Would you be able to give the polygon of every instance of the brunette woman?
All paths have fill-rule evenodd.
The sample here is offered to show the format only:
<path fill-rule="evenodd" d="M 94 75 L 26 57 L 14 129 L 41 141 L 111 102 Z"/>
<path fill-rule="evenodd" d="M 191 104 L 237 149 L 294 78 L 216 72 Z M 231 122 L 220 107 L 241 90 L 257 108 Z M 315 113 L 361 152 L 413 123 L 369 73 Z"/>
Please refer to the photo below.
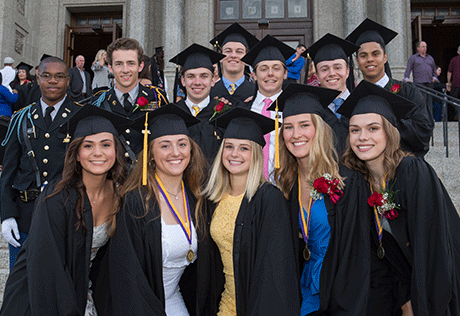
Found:
<path fill-rule="evenodd" d="M 396 127 L 399 119 L 412 109 L 413 103 L 366 81 L 362 81 L 340 108 L 340 113 L 350 118 L 349 137 L 346 150 L 342 158 L 345 165 L 362 173 L 367 181 L 370 188 L 367 193 L 369 206 L 368 212 L 369 216 L 368 224 L 371 234 L 368 239 L 371 251 L 369 255 L 363 254 L 362 259 L 368 261 L 371 268 L 371 281 L 367 315 L 460 315 L 459 305 L 460 237 L 459 233 L 460 219 L 443 185 L 430 165 L 421 159 L 413 157 L 400 149 L 400 135 Z"/>
<path fill-rule="evenodd" d="M 18 65 L 17 70 L 18 70 L 16 75 L 14 79 L 10 84 L 10 87 L 17 93 L 22 85 L 29 83 L 33 80 L 32 79 L 30 75 L 30 70 L 34 67 L 26 63 L 22 62 Z"/>
<path fill-rule="evenodd" d="M 91 106 L 86 106 L 77 112 L 70 121 L 69 126 L 63 126 L 61 130 L 68 133 L 66 139 L 73 138 L 66 155 L 62 180 L 56 183 L 51 183 L 46 186 L 36 203 L 36 209 L 27 240 L 23 245 L 7 282 L 0 315 L 98 315 L 93 299 L 94 284 L 96 284 L 100 258 L 104 255 L 107 241 L 115 229 L 115 217 L 120 201 L 119 187 L 124 181 L 126 170 L 122 153 L 122 146 L 118 139 L 118 133 L 130 126 L 132 122 L 116 114 Z"/>
<path fill-rule="evenodd" d="M 278 106 L 283 113 L 280 142 L 280 168 L 275 170 L 275 178 L 284 195 L 289 201 L 293 235 L 300 265 L 300 285 L 302 296 L 301 315 L 307 315 L 319 310 L 330 315 L 363 315 L 363 309 L 359 302 L 362 284 L 357 284 L 353 279 L 356 274 L 362 273 L 362 264 L 348 249 L 350 244 L 356 243 L 359 250 L 359 237 L 351 233 L 366 223 L 358 210 L 367 208 L 365 203 L 359 203 L 359 191 L 365 189 L 365 182 L 361 175 L 346 168 L 339 168 L 334 141 L 334 132 L 326 122 L 335 122 L 337 119 L 327 106 L 340 93 L 334 90 L 291 83 L 278 98 L 273 106 L 273 110 Z"/>
<path fill-rule="evenodd" d="M 147 114 L 150 119 L 145 130 L 149 142 L 145 141 L 144 149 L 139 155 L 139 161 L 135 166 L 124 187 L 124 204 L 118 220 L 117 230 L 111 242 L 109 263 L 112 289 L 113 315 L 195 315 L 196 285 L 195 260 L 201 256 L 197 252 L 199 235 L 197 236 L 194 223 L 196 204 L 200 201 L 201 189 L 205 175 L 206 161 L 199 147 L 189 136 L 187 127 L 200 122 L 195 118 L 172 103 Z M 138 120 L 140 129 L 144 130 L 145 116 Z"/>
<path fill-rule="evenodd" d="M 295 268 L 295 258 L 291 235 L 287 205 L 280 191 L 265 180 L 263 172 L 263 152 L 262 148 L 265 144 L 264 135 L 273 130 L 275 121 L 254 112 L 240 108 L 233 108 L 216 120 L 218 127 L 226 128 L 223 141 L 213 164 L 210 177 L 203 193 L 216 205 L 213 213 L 201 214 L 209 242 L 207 251 L 209 262 L 207 274 L 203 273 L 199 278 L 203 292 L 198 291 L 199 296 L 208 298 L 208 303 L 202 311 L 200 315 L 299 315 L 298 285 Z"/>

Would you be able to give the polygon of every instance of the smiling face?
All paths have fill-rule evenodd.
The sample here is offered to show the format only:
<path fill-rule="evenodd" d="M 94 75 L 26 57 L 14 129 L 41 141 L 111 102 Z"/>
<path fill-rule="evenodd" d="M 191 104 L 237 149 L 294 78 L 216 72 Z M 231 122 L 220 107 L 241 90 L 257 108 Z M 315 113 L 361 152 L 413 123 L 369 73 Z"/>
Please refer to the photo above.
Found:
<path fill-rule="evenodd" d="M 139 72 L 142 71 L 144 64 L 143 62 L 139 62 L 138 56 L 138 52 L 135 50 L 125 50 L 119 49 L 112 52 L 112 64 L 108 66 L 115 78 L 115 85 L 121 92 L 126 93 L 132 90 L 138 83 Z"/>
<path fill-rule="evenodd" d="M 27 74 L 26 70 L 22 69 L 19 69 L 18 72 L 18 76 L 19 80 L 21 80 L 22 81 L 27 79 Z"/>
<path fill-rule="evenodd" d="M 37 82 L 40 87 L 41 92 L 43 101 L 48 105 L 52 106 L 59 102 L 65 97 L 66 89 L 69 83 L 68 70 L 65 64 L 53 62 L 48 62 L 42 67 L 41 72 L 37 78 Z M 45 79 L 41 76 L 48 76 L 49 74 L 49 79 Z"/>
<path fill-rule="evenodd" d="M 195 104 L 198 104 L 204 100 L 210 93 L 211 89 L 214 85 L 214 77 L 212 72 L 206 68 L 203 67 L 199 68 L 186 70 L 181 79 L 182 84 L 185 88 L 187 92 L 187 98 Z"/>
<path fill-rule="evenodd" d="M 246 47 L 242 43 L 238 42 L 227 42 L 222 48 L 222 53 L 227 56 L 222 60 L 222 67 L 224 76 L 227 74 L 232 75 L 236 75 L 240 74 L 242 76 L 244 72 L 245 63 L 240 60 L 246 53 Z"/>
<path fill-rule="evenodd" d="M 83 141 L 78 151 L 77 161 L 79 161 L 82 167 L 82 175 L 106 175 L 113 166 L 116 159 L 116 147 L 113 135 L 107 132 L 103 132 L 97 134 L 86 136 Z"/>
<path fill-rule="evenodd" d="M 281 61 L 273 60 L 266 60 L 258 63 L 254 72 L 254 78 L 257 82 L 258 88 L 261 94 L 266 97 L 270 97 L 280 92 L 282 88 L 283 80 L 287 78 L 287 71 L 285 67 Z"/>
<path fill-rule="evenodd" d="M 188 136 L 183 134 L 177 135 L 167 135 L 159 137 L 153 140 L 153 144 L 150 146 L 151 154 L 155 163 L 155 171 L 160 178 L 169 177 L 182 176 L 190 161 L 191 155 L 191 144 Z"/>
<path fill-rule="evenodd" d="M 320 81 L 321 87 L 337 90 L 342 92 L 342 93 L 346 91 L 346 80 L 349 74 L 349 68 L 346 61 L 343 59 L 332 60 L 319 62 L 316 66 L 318 79 Z"/>
<path fill-rule="evenodd" d="M 232 176 L 246 176 L 248 175 L 251 164 L 252 146 L 250 140 L 240 139 L 226 138 L 224 142 L 222 154 L 222 162 L 224 166 Z"/>
<path fill-rule="evenodd" d="M 309 157 L 314 137 L 315 137 L 316 129 L 315 125 L 313 124 L 311 114 L 299 114 L 284 118 L 283 122 L 283 126 L 282 130 L 284 142 L 286 147 L 293 156 L 298 160 L 306 159 Z"/>
<path fill-rule="evenodd" d="M 370 42 L 361 44 L 360 48 L 357 53 L 357 56 L 356 60 L 359 68 L 363 74 L 364 79 L 373 83 L 375 83 L 383 77 L 385 73 L 385 66 L 384 66 L 387 61 L 387 55 L 380 44 L 376 42 Z"/>
<path fill-rule="evenodd" d="M 384 129 L 382 116 L 374 113 L 369 113 L 367 114 L 363 114 L 355 115 L 350 118 L 349 129 L 349 139 L 351 148 L 357 157 L 368 165 L 376 165 L 383 168 L 384 151 L 387 145 L 387 137 Z"/>

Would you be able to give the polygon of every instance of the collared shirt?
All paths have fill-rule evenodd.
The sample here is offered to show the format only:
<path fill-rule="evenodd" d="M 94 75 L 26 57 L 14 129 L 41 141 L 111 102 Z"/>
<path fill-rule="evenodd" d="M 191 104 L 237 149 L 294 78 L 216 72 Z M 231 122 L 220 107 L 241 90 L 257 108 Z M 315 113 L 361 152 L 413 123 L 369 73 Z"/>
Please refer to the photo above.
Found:
<path fill-rule="evenodd" d="M 233 83 L 227 79 L 223 76 L 222 77 L 222 81 L 226 89 L 230 92 L 231 90 L 231 84 L 235 84 L 235 90 L 243 83 L 245 78 L 243 74 L 243 76 L 235 82 Z"/>
<path fill-rule="evenodd" d="M 79 71 L 81 77 L 83 81 L 83 87 L 81 93 L 86 93 L 86 78 L 84 70 L 79 70 L 81 69 L 77 68 Z"/>
<path fill-rule="evenodd" d="M 385 73 L 383 77 L 375 83 L 377 85 L 383 88 L 386 86 L 389 81 L 389 78 L 387 74 Z"/>
<path fill-rule="evenodd" d="M 452 80 L 451 78 L 452 87 L 460 87 L 460 55 L 456 56 L 457 57 L 452 58 L 449 64 L 448 72 L 452 73 Z"/>
<path fill-rule="evenodd" d="M 139 85 L 136 85 L 132 90 L 128 92 L 129 96 L 128 101 L 134 106 L 135 101 L 137 101 L 137 99 L 139 92 Z M 115 94 L 121 105 L 123 105 L 124 99 L 123 95 L 124 93 L 119 90 L 115 87 L 114 88 Z"/>
<path fill-rule="evenodd" d="M 194 114 L 195 112 L 195 110 L 191 107 L 194 106 L 198 106 L 200 113 L 210 102 L 210 96 L 208 95 L 205 99 L 198 104 L 195 104 L 191 101 L 190 101 L 188 97 L 186 98 L 185 103 L 189 109 L 190 111 L 190 113 Z"/>
<path fill-rule="evenodd" d="M 347 88 L 346 91 L 345 91 L 340 95 L 336 98 L 341 98 L 341 99 L 345 100 L 349 97 L 350 93 L 350 92 Z M 328 106 L 331 111 L 337 115 L 336 112 L 335 104 L 332 101 Z"/>
<path fill-rule="evenodd" d="M 59 110 L 61 106 L 64 102 L 66 98 L 66 95 L 63 99 L 54 105 L 55 110 L 50 113 L 52 120 L 54 120 L 54 119 L 59 111 Z M 44 102 L 42 98 L 40 98 L 40 103 L 42 111 L 43 117 L 45 117 L 46 111 L 46 110 L 49 106 Z"/>
<path fill-rule="evenodd" d="M 274 170 L 275 145 L 275 131 L 272 131 L 270 134 L 269 158 L 268 170 L 269 174 Z M 251 111 L 261 114 L 262 111 L 265 104 L 264 101 L 267 97 L 263 95 L 258 91 L 253 103 L 251 107 Z M 270 97 L 269 98 L 274 102 L 282 92 L 281 90 L 280 92 Z M 271 117 L 273 119 L 275 119 L 276 111 L 270 111 Z M 273 183 L 275 183 L 273 176 L 270 176 L 269 180 Z M 279 119 L 280 125 L 282 122 L 282 118 Z"/>
<path fill-rule="evenodd" d="M 409 80 L 410 74 L 412 70 L 413 74 L 413 83 L 432 83 L 434 78 L 436 78 L 436 65 L 434 59 L 428 53 L 423 58 L 418 52 L 409 58 L 406 70 L 404 76 L 405 81 Z"/>

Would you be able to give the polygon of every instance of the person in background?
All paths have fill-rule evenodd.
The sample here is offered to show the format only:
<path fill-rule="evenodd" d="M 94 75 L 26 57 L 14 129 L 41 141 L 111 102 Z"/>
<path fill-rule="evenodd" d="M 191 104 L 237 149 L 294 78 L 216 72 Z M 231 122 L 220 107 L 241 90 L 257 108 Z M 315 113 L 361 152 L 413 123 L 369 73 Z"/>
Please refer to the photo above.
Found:
<path fill-rule="evenodd" d="M 106 90 L 110 88 L 110 81 L 109 76 L 110 72 L 107 63 L 107 53 L 105 49 L 100 49 L 97 53 L 94 61 L 92 64 L 91 69 L 94 74 L 92 85 L 93 94 L 97 94 L 98 91 L 102 90 Z"/>
<path fill-rule="evenodd" d="M 0 70 L 0 74 L 1 73 L 3 78 L 3 82 L 2 85 L 6 87 L 11 91 L 12 91 L 9 84 L 13 81 L 16 75 L 16 71 L 13 69 L 14 59 L 10 57 L 6 57 L 4 60 L 4 68 Z"/>
<path fill-rule="evenodd" d="M 316 72 L 316 68 L 312 59 L 308 58 L 307 58 L 306 62 L 308 71 L 307 74 L 305 82 L 306 85 L 318 87 L 320 86 L 320 83 L 317 76 Z"/>
<path fill-rule="evenodd" d="M 61 131 L 72 138 L 65 159 L 62 180 L 57 179 L 46 186 L 34 208 L 35 215 L 30 230 L 28 239 L 21 251 L 7 281 L 0 315 L 84 315 L 91 316 L 104 315 L 105 306 L 95 306 L 94 296 L 98 291 L 96 284 L 100 272 L 104 273 L 99 264 L 106 251 L 109 238 L 116 230 L 115 216 L 121 204 L 121 196 L 119 191 L 126 175 L 126 167 L 122 147 L 117 137 L 121 131 L 133 123 L 129 119 L 93 106 L 87 105 L 79 110 L 69 121 L 61 127 Z"/>
<path fill-rule="evenodd" d="M 142 62 L 145 64 L 141 72 L 140 70 L 139 77 L 139 83 L 144 86 L 152 86 L 151 69 L 151 60 L 148 56 L 144 55 L 142 57 Z"/>
<path fill-rule="evenodd" d="M 2 79 L 2 75 L 0 72 L 0 140 L 2 143 L 5 138 L 11 115 L 12 117 L 12 105 L 17 101 L 18 97 L 18 93 L 11 93 L 5 86 L 1 85 Z M 5 151 L 5 147 L 0 145 L 0 171 L 2 171 L 3 159 Z"/>
<path fill-rule="evenodd" d="M 155 53 L 150 59 L 151 80 L 153 85 L 160 88 L 164 90 L 167 95 L 168 92 L 168 83 L 166 78 L 164 74 L 165 61 L 164 60 L 164 50 L 163 46 L 155 47 Z"/>
<path fill-rule="evenodd" d="M 447 73 L 447 80 L 446 87 L 451 96 L 455 98 L 460 99 L 460 45 L 457 49 L 457 56 L 453 57 L 450 61 Z M 456 114 L 458 115 L 457 107 L 455 107 L 448 105 L 449 113 L 449 119 L 453 119 Z"/>
<path fill-rule="evenodd" d="M 69 69 L 69 79 L 70 77 L 69 85 L 67 90 L 68 97 L 77 102 L 92 96 L 91 81 L 90 75 L 84 68 L 85 63 L 85 59 L 83 55 L 78 55 L 75 59 L 76 66 Z"/>
<path fill-rule="evenodd" d="M 442 119 L 442 105 L 441 101 L 437 98 L 433 98 L 433 119 L 437 122 L 441 121 Z M 446 84 L 441 83 L 440 78 L 442 72 L 442 68 L 438 65 L 436 68 L 436 76 L 437 80 L 433 83 L 434 85 L 434 89 L 439 92 L 444 93 L 446 90 Z M 448 107 L 448 112 L 449 110 L 449 105 Z"/>
<path fill-rule="evenodd" d="M 296 48 L 296 52 L 286 61 L 286 65 L 288 70 L 287 78 L 286 81 L 296 83 L 300 79 L 301 73 L 302 70 L 305 64 L 305 60 L 302 55 L 305 51 L 307 47 L 303 44 L 299 44 Z"/>
<path fill-rule="evenodd" d="M 17 94 L 20 89 L 20 86 L 31 82 L 32 80 L 31 76 L 30 75 L 30 71 L 32 68 L 32 66 L 26 63 L 22 62 L 18 65 L 17 70 L 18 70 L 16 75 L 14 79 L 10 84 L 10 86 Z"/>

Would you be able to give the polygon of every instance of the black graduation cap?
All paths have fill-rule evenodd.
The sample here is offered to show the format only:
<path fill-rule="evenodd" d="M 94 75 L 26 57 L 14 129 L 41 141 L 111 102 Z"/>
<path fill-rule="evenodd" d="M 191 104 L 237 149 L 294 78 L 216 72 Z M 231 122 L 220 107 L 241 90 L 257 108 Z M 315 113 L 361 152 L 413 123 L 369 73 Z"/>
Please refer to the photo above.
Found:
<path fill-rule="evenodd" d="M 20 62 L 17 67 L 18 71 L 19 69 L 23 69 L 27 71 L 27 72 L 31 72 L 29 71 L 34 67 L 24 62 Z"/>
<path fill-rule="evenodd" d="M 250 33 L 239 24 L 235 22 L 223 31 L 210 41 L 211 44 L 218 47 L 223 47 L 226 43 L 231 42 L 238 42 L 243 44 L 246 48 L 251 49 L 256 45 L 259 41 L 255 36 Z"/>
<path fill-rule="evenodd" d="M 278 105 L 278 110 L 283 112 L 283 118 L 295 115 L 308 113 L 319 115 L 324 118 L 325 110 L 324 110 L 341 92 L 337 90 L 293 83 L 290 83 L 279 96 L 276 101 L 272 103 L 268 110 L 275 111 Z"/>
<path fill-rule="evenodd" d="M 117 137 L 127 128 L 131 126 L 134 122 L 128 118 L 95 106 L 88 104 L 79 109 L 65 124 L 61 125 L 60 130 L 61 132 L 66 133 L 74 138 L 84 137 L 104 132 L 108 132 Z"/>
<path fill-rule="evenodd" d="M 155 48 L 155 53 L 158 54 L 160 52 L 164 51 L 163 46 L 160 46 Z"/>
<path fill-rule="evenodd" d="M 363 79 L 360 83 L 340 107 L 337 112 L 349 118 L 355 115 L 361 114 L 374 113 L 379 114 L 386 118 L 393 126 L 397 126 L 397 121 L 405 116 L 415 105 L 413 102 L 400 96 L 399 95 L 367 81 Z"/>
<path fill-rule="evenodd" d="M 266 60 L 279 60 L 285 64 L 287 59 L 289 59 L 295 52 L 295 50 L 289 46 L 278 40 L 271 35 L 267 35 L 250 51 L 241 59 L 245 63 L 250 65 L 254 68 L 260 62 Z"/>
<path fill-rule="evenodd" d="M 40 62 L 45 59 L 50 57 L 54 57 L 51 55 L 47 54 L 43 54 L 40 59 Z"/>
<path fill-rule="evenodd" d="M 183 66 L 183 72 L 190 69 L 194 69 L 203 67 L 208 69 L 212 72 L 214 72 L 213 64 L 219 62 L 225 55 L 216 52 L 200 45 L 196 44 L 193 44 L 187 48 L 177 55 L 169 60 L 169 61 L 177 64 Z"/>
<path fill-rule="evenodd" d="M 175 135 L 182 134 L 189 135 L 188 127 L 196 124 L 201 121 L 189 113 L 183 110 L 176 105 L 171 103 L 148 113 L 148 142 L 156 138 L 167 135 Z M 145 130 L 145 124 L 146 116 L 144 115 L 135 120 L 134 128 L 138 130 Z"/>
<path fill-rule="evenodd" d="M 345 39 L 354 43 L 359 46 L 364 43 L 371 42 L 376 42 L 380 44 L 384 47 L 395 37 L 396 37 L 398 33 L 368 18 L 367 18 Z"/>
<path fill-rule="evenodd" d="M 344 59 L 348 64 L 348 57 L 352 55 L 355 51 L 359 49 L 359 46 L 328 33 L 309 47 L 302 55 L 306 57 L 310 56 L 314 61 L 315 65 L 323 61 L 327 61 L 339 59 Z"/>
<path fill-rule="evenodd" d="M 275 121 L 255 112 L 239 107 L 235 107 L 220 116 L 210 121 L 215 121 L 218 126 L 225 129 L 223 137 L 227 138 L 244 139 L 251 140 L 259 144 L 263 147 L 265 144 L 264 135 L 272 131 L 275 127 Z"/>

